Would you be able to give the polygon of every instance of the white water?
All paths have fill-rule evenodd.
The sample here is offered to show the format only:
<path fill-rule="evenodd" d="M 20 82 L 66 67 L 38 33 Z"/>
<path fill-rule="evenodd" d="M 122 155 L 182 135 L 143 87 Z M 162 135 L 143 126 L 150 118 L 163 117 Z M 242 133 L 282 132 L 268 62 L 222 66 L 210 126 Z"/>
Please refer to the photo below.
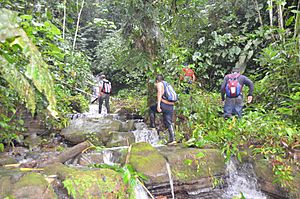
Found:
<path fill-rule="evenodd" d="M 240 197 L 242 193 L 246 199 L 267 199 L 266 195 L 263 194 L 259 189 L 255 176 L 252 165 L 247 163 L 242 165 L 242 167 L 238 169 L 237 165 L 235 160 L 231 160 L 227 163 L 227 167 L 226 170 L 229 176 L 228 180 L 227 178 L 228 187 L 225 191 L 223 195 L 223 199 L 231 199 L 234 197 Z"/>
<path fill-rule="evenodd" d="M 134 131 L 133 132 L 133 133 L 135 137 L 135 142 L 147 142 L 151 144 L 152 145 L 157 145 L 158 141 L 159 141 L 159 137 L 157 131 L 155 130 L 148 129 L 146 124 L 142 122 L 137 122 L 139 123 L 135 123 L 136 130 Z"/>

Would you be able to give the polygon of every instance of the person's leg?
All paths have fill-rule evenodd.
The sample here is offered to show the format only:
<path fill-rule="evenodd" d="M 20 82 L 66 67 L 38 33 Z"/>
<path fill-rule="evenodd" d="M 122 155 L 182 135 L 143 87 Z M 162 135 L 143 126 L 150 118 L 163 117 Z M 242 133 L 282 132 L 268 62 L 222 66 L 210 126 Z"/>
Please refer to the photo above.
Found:
<path fill-rule="evenodd" d="M 98 98 L 99 102 L 99 114 L 101 114 L 103 101 L 103 96 L 99 96 Z"/>
<path fill-rule="evenodd" d="M 164 123 L 165 125 L 168 129 L 169 135 L 169 139 L 168 143 L 170 143 L 174 141 L 175 141 L 175 135 L 174 128 L 172 122 L 173 115 L 174 111 L 174 107 L 171 105 L 162 104 L 161 107 L 162 107 Z"/>
<path fill-rule="evenodd" d="M 105 106 L 107 110 L 107 114 L 111 113 L 110 112 L 110 108 L 109 101 L 110 95 L 109 94 L 105 94 Z"/>
<path fill-rule="evenodd" d="M 156 124 L 155 126 L 155 114 L 157 111 L 157 104 L 153 104 L 155 105 L 150 106 L 150 114 L 149 112 L 150 116 L 150 126 L 151 128 L 155 128 Z"/>
<path fill-rule="evenodd" d="M 227 119 L 231 117 L 232 115 L 233 110 L 234 106 L 234 98 L 226 98 L 224 106 L 224 118 Z"/>
<path fill-rule="evenodd" d="M 240 118 L 242 117 L 243 101 L 243 97 L 241 94 L 239 97 L 235 98 L 234 113 L 235 113 L 239 116 L 237 117 Z"/>

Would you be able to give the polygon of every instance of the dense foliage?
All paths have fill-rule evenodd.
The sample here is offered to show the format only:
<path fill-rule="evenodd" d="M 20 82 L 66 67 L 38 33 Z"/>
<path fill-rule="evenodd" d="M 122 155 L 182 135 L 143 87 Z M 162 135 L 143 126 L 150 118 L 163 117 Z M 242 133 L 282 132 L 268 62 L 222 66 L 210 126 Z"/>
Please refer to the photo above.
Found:
<path fill-rule="evenodd" d="M 177 119 L 177 137 L 189 146 L 203 147 L 209 145 L 222 148 L 228 158 L 233 154 L 240 158 L 240 150 L 251 146 L 255 154 L 260 154 L 274 162 L 273 166 L 277 172 L 278 181 L 287 187 L 289 179 L 289 164 L 293 162 L 291 157 L 288 162 L 283 162 L 286 153 L 281 143 L 285 141 L 292 149 L 299 149 L 300 77 L 300 5 L 298 1 L 288 0 L 191 0 L 187 1 L 179 0 L 150 1 L 132 0 L 114 0 L 48 1 L 0 0 L 1 8 L 0 20 L 0 93 L 1 143 L 8 143 L 17 138 L 18 132 L 23 130 L 18 110 L 25 105 L 32 114 L 43 114 L 47 123 L 51 126 L 62 127 L 67 121 L 65 115 L 73 111 L 82 112 L 87 108 L 88 101 L 83 92 L 91 92 L 90 88 L 94 83 L 91 74 L 105 73 L 113 83 L 115 93 L 120 90 L 119 96 L 128 98 L 133 101 L 141 98 L 143 107 L 141 111 L 145 114 L 147 109 L 144 96 L 148 94 L 148 98 L 153 98 L 153 80 L 156 74 L 162 73 L 168 81 L 172 82 L 180 95 L 179 101 L 176 105 Z M 239 67 L 255 82 L 254 105 L 247 105 L 244 118 L 240 120 L 223 121 L 219 92 L 220 84 L 224 76 L 234 67 Z M 197 81 L 190 95 L 183 94 L 179 76 L 185 62 L 196 71 Z M 51 114 L 60 120 L 46 118 Z M 50 112 L 44 112 L 47 107 Z"/>

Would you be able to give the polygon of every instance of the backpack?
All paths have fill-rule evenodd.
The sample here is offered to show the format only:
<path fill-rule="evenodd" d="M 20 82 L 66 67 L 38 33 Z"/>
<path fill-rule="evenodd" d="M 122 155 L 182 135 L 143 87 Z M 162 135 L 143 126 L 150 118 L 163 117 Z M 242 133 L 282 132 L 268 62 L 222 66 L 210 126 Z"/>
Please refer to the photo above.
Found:
<path fill-rule="evenodd" d="M 176 102 L 178 99 L 178 97 L 174 89 L 168 82 L 164 81 L 163 80 L 164 90 L 163 99 L 165 99 L 170 102 Z"/>
<path fill-rule="evenodd" d="M 106 94 L 110 94 L 111 90 L 111 83 L 109 81 L 105 80 L 104 79 L 102 86 L 102 90 L 100 91 Z"/>
<path fill-rule="evenodd" d="M 241 75 L 238 73 L 233 74 L 227 75 L 228 78 L 225 89 L 227 97 L 232 98 L 237 97 L 241 94 L 242 90 L 242 86 L 240 84 L 238 80 L 238 77 Z"/>

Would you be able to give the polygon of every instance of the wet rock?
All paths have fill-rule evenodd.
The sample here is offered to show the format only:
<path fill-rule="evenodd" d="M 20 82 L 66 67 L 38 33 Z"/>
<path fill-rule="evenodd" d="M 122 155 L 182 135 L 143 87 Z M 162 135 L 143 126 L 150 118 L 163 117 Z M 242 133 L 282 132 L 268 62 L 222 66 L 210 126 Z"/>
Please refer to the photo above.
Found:
<path fill-rule="evenodd" d="M 275 179 L 274 172 L 273 174 L 272 168 L 268 160 L 264 159 L 260 159 L 253 162 L 254 166 L 254 170 L 258 178 L 258 182 L 260 183 L 262 191 L 263 191 L 270 196 L 277 198 L 283 199 L 286 198 L 300 198 L 300 173 L 295 170 L 293 176 L 293 180 L 291 183 L 291 187 L 289 188 L 281 188 L 279 184 L 273 183 Z"/>
<path fill-rule="evenodd" d="M 132 145 L 129 161 L 130 164 L 139 172 L 144 174 L 149 178 L 148 183 L 157 184 L 164 182 L 169 181 L 168 174 L 166 166 L 167 161 L 166 160 L 155 148 L 148 143 L 144 142 L 139 142 L 141 143 L 136 143 Z"/>
<path fill-rule="evenodd" d="M 26 173 L 26 174 L 15 171 L 13 172 L 9 170 L 4 171 L 2 170 L 0 174 L 0 188 L 1 192 L 0 194 L 1 198 L 7 198 L 5 197 L 13 198 L 17 198 L 36 199 L 37 197 L 43 199 L 52 199 L 56 198 L 56 196 L 52 188 L 42 175 L 38 173 Z"/>
<path fill-rule="evenodd" d="M 4 154 L 0 155 L 0 166 L 11 164 L 16 164 L 17 162 L 15 159 L 7 155 L 2 155 Z"/>
<path fill-rule="evenodd" d="M 134 126 L 135 120 L 128 120 L 124 122 L 122 122 L 122 123 L 120 131 L 127 132 L 133 130 L 134 130 Z"/>
<path fill-rule="evenodd" d="M 125 146 L 129 146 L 129 145 L 134 143 L 135 141 L 135 137 L 133 133 L 131 132 L 110 132 L 111 136 L 111 140 L 108 142 L 107 143 L 106 147 L 112 147 Z"/>
<path fill-rule="evenodd" d="M 130 155 L 130 159 L 129 163 L 139 172 L 143 173 L 149 178 L 146 185 L 153 195 L 158 196 L 165 196 L 169 198 L 171 197 L 170 185 L 170 181 L 167 168 L 167 161 L 170 166 L 171 175 L 174 182 L 174 191 L 177 198 L 220 198 L 222 193 L 221 189 L 221 185 L 212 184 L 217 181 L 222 182 L 225 175 L 225 163 L 224 158 L 219 150 L 209 149 L 197 149 L 177 147 L 168 147 L 164 146 L 157 149 L 151 146 L 149 143 L 139 143 L 133 144 Z"/>
<path fill-rule="evenodd" d="M 128 192 L 126 185 L 123 183 L 122 176 L 118 173 L 112 170 L 107 169 L 103 169 L 85 170 L 73 168 L 69 168 L 61 164 L 54 164 L 46 168 L 46 173 L 58 176 L 58 179 L 62 181 L 64 185 L 64 187 L 70 191 L 72 197 L 81 198 L 129 198 Z"/>
<path fill-rule="evenodd" d="M 75 120 L 71 121 L 70 126 L 69 126 L 61 131 L 61 135 L 65 137 L 65 139 L 69 141 L 74 144 L 77 144 L 84 141 L 88 139 L 94 143 L 96 145 L 106 145 L 107 142 L 111 140 L 111 136 L 110 132 L 115 131 L 119 131 L 121 126 L 121 121 L 116 120 L 104 117 L 100 117 L 102 118 L 79 118 Z"/>
<path fill-rule="evenodd" d="M 42 142 L 42 140 L 40 136 L 37 136 L 37 134 L 33 133 L 31 134 L 25 138 L 24 143 L 24 145 L 29 147 L 30 150 L 35 149 L 37 149 L 40 145 Z"/>

